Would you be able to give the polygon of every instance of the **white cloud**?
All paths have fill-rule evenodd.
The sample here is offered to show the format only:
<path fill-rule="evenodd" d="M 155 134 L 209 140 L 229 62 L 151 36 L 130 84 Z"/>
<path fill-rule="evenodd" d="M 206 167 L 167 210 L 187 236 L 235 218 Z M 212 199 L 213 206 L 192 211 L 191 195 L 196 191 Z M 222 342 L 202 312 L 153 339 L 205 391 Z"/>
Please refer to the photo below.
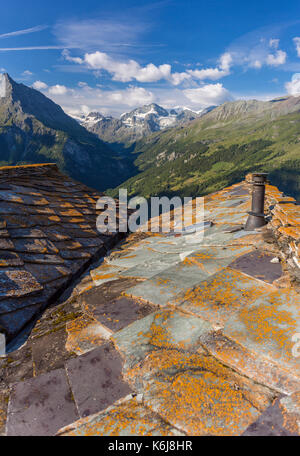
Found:
<path fill-rule="evenodd" d="M 230 69 L 233 59 L 232 60 L 232 55 L 230 53 L 226 52 L 220 58 L 219 62 L 219 66 L 214 68 L 210 68 L 198 70 L 190 70 L 186 71 L 192 76 L 197 79 L 203 80 L 206 79 L 216 80 L 221 78 L 230 74 Z"/>
<path fill-rule="evenodd" d="M 139 63 L 132 59 L 125 62 L 119 61 L 102 52 L 97 51 L 93 53 L 86 53 L 82 62 L 88 65 L 88 67 L 94 70 L 104 70 L 110 73 L 114 81 L 126 82 L 130 82 L 135 80 L 139 82 L 155 82 L 161 80 L 167 80 L 176 86 L 186 79 L 190 79 L 190 75 L 186 73 L 172 73 L 171 65 L 167 64 L 164 64 L 157 66 L 152 63 L 150 63 L 143 67 Z"/>
<path fill-rule="evenodd" d="M 48 85 L 45 83 L 39 80 L 38 80 L 33 83 L 32 87 L 37 90 L 44 90 L 48 88 Z"/>
<path fill-rule="evenodd" d="M 285 87 L 289 95 L 300 95 L 300 73 L 295 73 L 297 74 L 294 74 L 291 80 L 285 84 Z"/>
<path fill-rule="evenodd" d="M 203 107 L 220 104 L 227 100 L 231 98 L 229 93 L 227 89 L 223 87 L 222 83 L 217 83 L 215 84 L 209 84 L 193 89 L 187 89 L 183 91 L 185 95 L 193 104 L 197 104 L 201 107 Z"/>
<path fill-rule="evenodd" d="M 58 85 L 51 86 L 48 91 L 50 95 L 63 95 L 67 93 L 68 89 L 63 85 L 56 84 Z"/>
<path fill-rule="evenodd" d="M 296 37 L 294 38 L 293 39 L 293 40 L 295 44 L 298 57 L 300 57 L 300 37 Z"/>
<path fill-rule="evenodd" d="M 33 74 L 31 71 L 27 70 L 25 70 L 22 74 L 22 75 L 27 76 L 32 76 Z"/>
<path fill-rule="evenodd" d="M 111 74 L 114 81 L 127 82 L 136 81 L 144 83 L 155 82 L 161 80 L 165 80 L 176 86 L 193 78 L 202 80 L 207 79 L 215 80 L 230 74 L 230 69 L 232 62 L 232 57 L 230 53 L 225 53 L 220 57 L 218 68 L 210 68 L 199 70 L 189 70 L 186 72 L 176 72 L 172 73 L 172 68 L 170 64 L 155 65 L 152 63 L 142 66 L 135 60 L 120 61 L 111 57 L 106 53 L 98 51 L 91 53 L 86 53 L 84 58 L 70 56 L 70 52 L 66 50 L 62 53 L 66 60 L 75 63 L 82 64 L 95 71 L 99 71 L 104 70 Z"/>
<path fill-rule="evenodd" d="M 266 59 L 266 63 L 271 66 L 278 66 L 283 64 L 286 62 L 286 58 L 287 56 L 286 52 L 281 50 L 277 50 L 275 54 L 268 54 Z"/>
<path fill-rule="evenodd" d="M 278 66 L 286 64 L 287 54 L 284 50 L 279 49 L 280 45 L 280 40 L 275 36 L 281 32 L 282 26 L 273 26 L 271 27 L 263 27 L 246 34 L 237 39 L 229 46 L 227 51 L 230 53 L 233 59 L 232 65 L 241 66 L 246 70 L 249 68 L 254 68 L 259 69 L 266 65 L 271 66 Z"/>
<path fill-rule="evenodd" d="M 79 57 L 71 57 L 69 52 L 68 49 L 64 49 L 62 53 L 62 55 L 65 59 L 66 60 L 73 63 L 82 64 L 84 60 Z"/>
<path fill-rule="evenodd" d="M 114 91 L 107 94 L 108 100 L 114 103 L 118 103 L 132 107 L 141 106 L 147 104 L 149 104 L 153 102 L 155 98 L 152 92 L 148 91 L 141 87 L 130 87 L 126 89 L 118 91 Z"/>

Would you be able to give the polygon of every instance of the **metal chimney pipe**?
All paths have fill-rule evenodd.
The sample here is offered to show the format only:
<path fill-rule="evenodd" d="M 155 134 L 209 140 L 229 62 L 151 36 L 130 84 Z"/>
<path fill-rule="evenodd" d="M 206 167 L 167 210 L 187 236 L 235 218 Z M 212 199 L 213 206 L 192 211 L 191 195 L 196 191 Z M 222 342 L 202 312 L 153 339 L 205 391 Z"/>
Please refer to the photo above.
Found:
<path fill-rule="evenodd" d="M 253 187 L 252 194 L 252 202 L 251 211 L 248 212 L 249 216 L 247 220 L 246 224 L 244 228 L 245 231 L 250 231 L 263 226 L 267 223 L 265 219 L 264 209 L 265 193 L 265 188 L 266 180 L 268 173 L 252 173 L 252 182 Z"/>

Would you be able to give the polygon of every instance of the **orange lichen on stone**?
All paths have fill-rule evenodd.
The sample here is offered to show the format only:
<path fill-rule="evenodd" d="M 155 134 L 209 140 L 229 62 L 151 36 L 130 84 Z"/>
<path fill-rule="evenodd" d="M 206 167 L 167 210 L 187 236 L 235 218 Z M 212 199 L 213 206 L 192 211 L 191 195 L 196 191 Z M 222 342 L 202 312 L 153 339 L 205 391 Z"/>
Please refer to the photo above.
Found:
<path fill-rule="evenodd" d="M 172 305 L 178 305 L 188 311 L 195 315 L 200 315 L 212 321 L 224 322 L 236 310 L 247 305 L 271 289 L 268 285 L 262 285 L 259 289 L 257 286 L 258 282 L 251 279 L 240 272 L 226 268 L 208 280 L 203 281 L 200 285 L 190 289 L 180 295 L 172 301 Z"/>
<path fill-rule="evenodd" d="M 60 431 L 58 435 L 67 436 L 161 436 L 184 435 L 164 422 L 161 418 L 149 409 L 145 407 L 134 398 L 119 404 L 114 405 L 105 411 L 80 420 Z"/>
<path fill-rule="evenodd" d="M 300 436 L 300 390 L 289 397 L 284 398 L 281 400 L 279 405 L 283 416 L 283 427 L 292 433 Z"/>
<path fill-rule="evenodd" d="M 138 376 L 143 378 L 144 390 L 144 401 L 153 411 L 157 412 L 168 422 L 190 435 L 240 435 L 242 431 L 248 427 L 271 402 L 273 395 L 267 388 L 255 384 L 250 380 L 245 378 L 225 367 L 210 355 L 202 354 L 184 353 L 179 350 L 161 350 L 150 353 L 142 364 L 128 372 L 128 377 Z"/>
<path fill-rule="evenodd" d="M 66 344 L 66 349 L 79 355 L 91 350 L 102 344 L 105 339 L 103 331 L 100 324 L 94 319 L 86 315 L 79 317 L 67 324 L 66 329 L 68 334 L 68 338 Z"/>
<path fill-rule="evenodd" d="M 292 338 L 297 329 L 297 322 L 294 315 L 287 310 L 291 298 L 292 290 L 284 289 L 269 294 L 266 302 L 259 302 L 258 306 L 248 307 L 242 307 L 239 312 L 239 317 L 245 326 L 248 335 L 255 341 L 272 340 L 280 349 L 285 348 L 285 355 L 292 358 L 292 347 L 293 345 Z M 286 308 L 282 304 L 282 295 L 284 292 Z"/>

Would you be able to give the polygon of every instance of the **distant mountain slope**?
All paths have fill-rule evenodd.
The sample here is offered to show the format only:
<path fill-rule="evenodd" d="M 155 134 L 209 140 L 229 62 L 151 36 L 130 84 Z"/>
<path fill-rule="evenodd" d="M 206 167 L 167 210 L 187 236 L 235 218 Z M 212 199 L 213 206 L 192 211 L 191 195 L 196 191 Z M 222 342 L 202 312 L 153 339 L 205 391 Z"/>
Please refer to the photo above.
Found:
<path fill-rule="evenodd" d="M 112 144 L 118 149 L 118 145 L 127 147 L 132 143 L 141 138 L 148 136 L 154 132 L 177 126 L 182 125 L 201 116 L 211 108 L 202 112 L 194 112 L 186 108 L 176 108 L 168 110 L 154 103 L 135 109 L 129 113 L 125 113 L 118 119 L 111 117 L 106 117 L 98 112 L 92 112 L 88 115 L 79 119 L 80 123 L 88 130 L 94 133 L 102 140 Z"/>
<path fill-rule="evenodd" d="M 117 185 L 123 180 L 130 175 L 130 165 L 124 160 L 120 160 L 112 150 L 94 135 L 81 126 L 72 118 L 65 114 L 61 107 L 56 104 L 39 92 L 22 84 L 18 84 L 6 74 L 0 74 L 0 165 L 51 162 L 56 162 L 61 170 L 78 180 L 102 191 L 113 183 Z"/>
<path fill-rule="evenodd" d="M 154 134 L 137 142 L 134 151 L 136 157 L 135 164 L 141 172 L 124 183 L 120 187 L 127 187 L 130 195 L 170 195 L 195 196 L 215 191 L 243 178 L 247 172 L 261 170 L 269 172 L 271 180 L 283 190 L 300 199 L 300 97 L 286 97 L 266 102 L 251 100 L 244 100 L 226 103 L 214 109 L 200 118 L 187 125 Z M 117 188 L 110 193 L 117 194 Z"/>

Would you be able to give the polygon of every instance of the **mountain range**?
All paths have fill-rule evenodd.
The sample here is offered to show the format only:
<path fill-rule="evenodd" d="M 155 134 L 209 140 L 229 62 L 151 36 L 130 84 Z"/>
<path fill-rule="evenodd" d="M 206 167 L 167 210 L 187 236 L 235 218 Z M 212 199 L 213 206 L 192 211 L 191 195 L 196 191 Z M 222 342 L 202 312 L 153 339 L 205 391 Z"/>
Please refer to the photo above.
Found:
<path fill-rule="evenodd" d="M 136 143 L 133 152 L 135 159 L 134 164 L 139 172 L 120 186 L 127 188 L 129 195 L 142 195 L 146 197 L 153 195 L 164 195 L 197 196 L 216 191 L 228 185 L 242 180 L 246 173 L 256 171 L 264 171 L 269 173 L 271 182 L 278 186 L 288 194 L 300 199 L 300 96 L 291 96 L 274 99 L 270 101 L 242 100 L 224 103 L 197 119 L 187 124 L 152 134 Z M 113 195 L 117 195 L 118 188 L 109 192 Z"/>
<path fill-rule="evenodd" d="M 88 131 L 75 120 L 66 114 L 61 107 L 38 91 L 21 84 L 16 83 L 8 74 L 0 74 L 0 165 L 14 165 L 28 163 L 56 162 L 61 170 L 80 181 L 99 190 L 103 190 L 112 185 L 117 185 L 124 180 L 124 176 L 132 174 L 130 166 L 126 160 L 120 157 L 102 141 L 96 136 Z"/>
<path fill-rule="evenodd" d="M 98 112 L 92 112 L 78 119 L 81 125 L 91 132 L 95 134 L 102 140 L 108 143 L 117 150 L 123 149 L 130 146 L 132 143 L 153 133 L 184 124 L 200 117 L 213 108 L 211 107 L 201 111 L 195 112 L 187 108 L 181 107 L 170 109 L 166 109 L 154 103 L 134 109 L 130 112 L 122 114 L 119 119 L 109 116 L 105 116 Z"/>
<path fill-rule="evenodd" d="M 256 171 L 268 172 L 273 183 L 290 195 L 300 199 L 300 96 L 281 97 L 270 101 L 242 100 L 230 102 L 196 113 L 183 108 L 168 110 L 155 104 L 147 105 L 124 114 L 118 120 L 98 113 L 91 113 L 79 122 L 66 114 L 61 107 L 36 90 L 15 82 L 6 74 L 0 75 L 0 166 L 33 163 L 56 162 L 62 171 L 74 178 L 90 186 L 116 197 L 120 187 L 127 188 L 129 196 L 140 195 L 147 197 L 158 195 L 198 196 L 212 192 L 243 179 L 246 173 Z"/>

